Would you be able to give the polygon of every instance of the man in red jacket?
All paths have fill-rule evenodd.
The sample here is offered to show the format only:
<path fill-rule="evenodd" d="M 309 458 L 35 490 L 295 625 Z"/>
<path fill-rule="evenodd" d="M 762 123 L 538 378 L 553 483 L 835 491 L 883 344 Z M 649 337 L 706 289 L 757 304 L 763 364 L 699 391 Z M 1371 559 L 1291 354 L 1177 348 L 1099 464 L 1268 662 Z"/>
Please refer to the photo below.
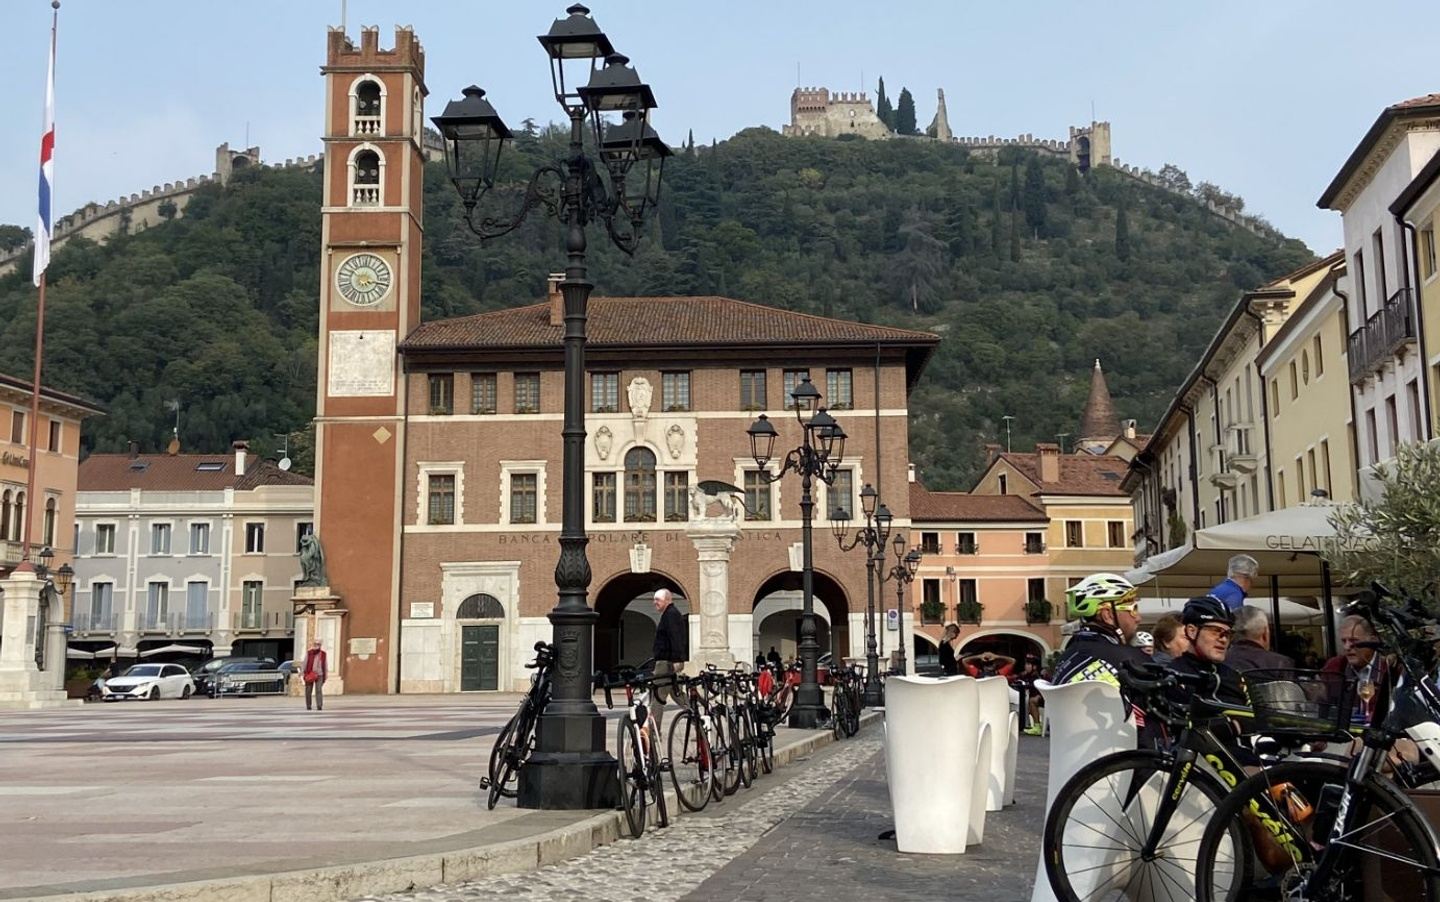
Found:
<path fill-rule="evenodd" d="M 312 710 L 312 694 L 315 708 L 323 711 L 323 685 L 328 675 L 327 658 L 320 639 L 316 638 L 312 641 L 311 646 L 307 651 L 302 670 L 303 679 L 305 683 L 306 710 Z"/>

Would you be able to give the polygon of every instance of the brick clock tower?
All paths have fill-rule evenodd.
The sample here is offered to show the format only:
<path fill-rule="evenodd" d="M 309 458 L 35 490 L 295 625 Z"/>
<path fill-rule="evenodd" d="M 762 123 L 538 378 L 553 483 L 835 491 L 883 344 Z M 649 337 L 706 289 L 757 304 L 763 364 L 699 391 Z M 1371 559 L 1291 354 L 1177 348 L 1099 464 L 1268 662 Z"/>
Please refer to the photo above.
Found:
<path fill-rule="evenodd" d="M 395 689 L 398 644 L 401 518 L 404 454 L 404 383 L 395 346 L 419 323 L 422 221 L 424 52 L 409 28 L 396 29 L 393 50 L 380 49 L 378 29 L 363 29 L 358 49 L 340 29 L 330 29 L 325 67 L 324 181 L 316 424 L 316 527 L 324 549 L 330 592 L 347 613 L 317 628 L 345 692 L 384 693 Z"/>

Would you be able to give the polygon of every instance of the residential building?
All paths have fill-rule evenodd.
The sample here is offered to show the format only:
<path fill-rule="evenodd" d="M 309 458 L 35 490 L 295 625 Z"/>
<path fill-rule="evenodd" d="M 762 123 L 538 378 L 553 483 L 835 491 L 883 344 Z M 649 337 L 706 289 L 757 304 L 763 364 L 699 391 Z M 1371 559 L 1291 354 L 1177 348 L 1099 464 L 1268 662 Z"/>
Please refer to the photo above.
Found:
<path fill-rule="evenodd" d="M 91 454 L 79 467 L 75 548 L 75 606 L 71 645 L 86 650 L 115 647 L 117 656 L 132 657 L 171 643 L 197 648 L 214 655 L 257 654 L 287 659 L 292 653 L 292 597 L 300 576 L 299 539 L 313 529 L 314 489 L 311 478 L 287 471 L 253 453 L 240 441 L 232 454 L 178 454 L 145 454 Z"/>
<path fill-rule="evenodd" d="M 1319 199 L 1317 206 L 1342 213 L 1348 281 L 1352 291 L 1348 307 L 1347 368 L 1355 396 L 1356 446 L 1361 496 L 1375 492 L 1374 466 L 1391 459 L 1400 443 L 1427 440 L 1433 436 L 1429 419 L 1423 412 L 1430 407 L 1429 375 L 1420 342 L 1423 310 L 1417 305 L 1404 225 L 1389 208 L 1440 149 L 1440 94 L 1431 94 L 1394 104 L 1383 110 Z"/>
<path fill-rule="evenodd" d="M 1409 235 L 1405 245 L 1413 259 L 1409 269 L 1418 288 L 1419 329 L 1417 335 L 1420 356 L 1426 363 L 1426 380 L 1430 390 L 1425 411 L 1428 437 L 1440 436 L 1440 374 L 1440 277 L 1436 231 L 1440 218 L 1440 153 L 1436 153 L 1391 205 L 1389 210 Z"/>
<path fill-rule="evenodd" d="M 906 614 L 917 618 L 915 654 L 935 654 L 945 624 L 956 622 L 961 628 L 962 654 L 990 650 L 1022 660 L 1027 651 L 1043 655 L 1059 647 L 1059 628 L 1064 619 L 1064 580 L 1051 578 L 1048 516 L 1030 500 L 1017 494 L 1002 495 L 928 491 L 918 480 L 910 483 L 910 511 L 913 535 L 918 535 L 922 559 L 910 592 L 916 604 Z"/>

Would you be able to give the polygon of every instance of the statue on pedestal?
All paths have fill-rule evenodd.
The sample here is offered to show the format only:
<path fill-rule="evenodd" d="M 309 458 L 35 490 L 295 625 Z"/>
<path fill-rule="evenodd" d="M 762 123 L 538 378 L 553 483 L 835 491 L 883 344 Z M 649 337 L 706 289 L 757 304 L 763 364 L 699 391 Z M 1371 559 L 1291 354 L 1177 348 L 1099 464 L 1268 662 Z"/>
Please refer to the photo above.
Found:
<path fill-rule="evenodd" d="M 301 542 L 300 562 L 302 570 L 302 578 L 298 585 L 305 586 L 323 587 L 328 585 L 328 578 L 326 572 L 323 552 L 317 533 L 311 532 L 302 537 Z"/>

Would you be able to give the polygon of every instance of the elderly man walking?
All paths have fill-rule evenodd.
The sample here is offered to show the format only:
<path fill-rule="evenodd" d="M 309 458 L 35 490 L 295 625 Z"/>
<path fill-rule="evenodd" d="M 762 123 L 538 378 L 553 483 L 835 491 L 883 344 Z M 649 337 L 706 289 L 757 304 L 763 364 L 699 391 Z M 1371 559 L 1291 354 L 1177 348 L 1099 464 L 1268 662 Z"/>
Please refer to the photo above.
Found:
<path fill-rule="evenodd" d="M 655 609 L 660 614 L 653 646 L 654 670 L 657 684 L 651 698 L 651 712 L 655 719 L 657 733 L 662 725 L 665 703 L 672 698 L 678 698 L 677 688 L 665 677 L 681 672 L 688 657 L 688 628 L 686 616 L 673 604 L 673 593 L 668 589 L 663 588 L 656 591 L 653 598 Z"/>
<path fill-rule="evenodd" d="M 1208 594 L 1224 603 L 1233 613 L 1242 607 L 1258 573 L 1258 563 L 1255 558 L 1244 554 L 1237 554 L 1229 559 L 1227 569 L 1227 578 L 1213 587 Z"/>
<path fill-rule="evenodd" d="M 1234 629 L 1236 637 L 1229 648 L 1225 663 L 1234 669 L 1243 673 L 1253 670 L 1284 669 L 1294 669 L 1294 661 L 1287 656 L 1272 650 L 1272 634 L 1268 615 L 1262 610 L 1253 606 L 1243 606 L 1236 614 Z"/>

